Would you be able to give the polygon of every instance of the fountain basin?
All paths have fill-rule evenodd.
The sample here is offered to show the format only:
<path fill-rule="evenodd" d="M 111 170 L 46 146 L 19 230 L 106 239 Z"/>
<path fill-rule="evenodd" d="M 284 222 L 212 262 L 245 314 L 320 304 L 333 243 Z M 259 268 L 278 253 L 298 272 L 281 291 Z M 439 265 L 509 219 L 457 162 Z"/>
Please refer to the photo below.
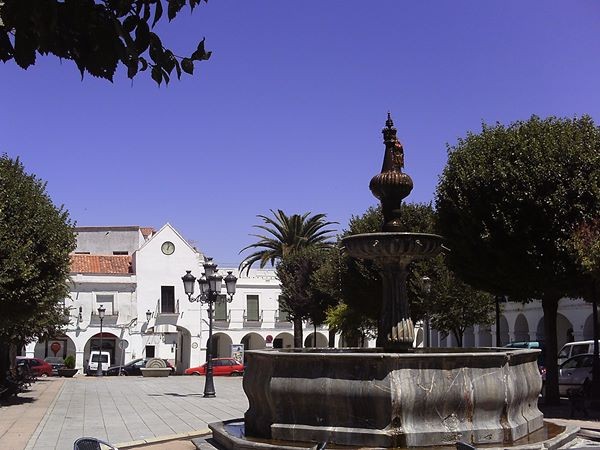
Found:
<path fill-rule="evenodd" d="M 416 259 L 433 257 L 439 253 L 444 239 L 439 235 L 424 233 L 400 232 L 383 232 L 379 233 L 373 233 L 359 234 L 348 236 L 341 240 L 348 254 L 353 257 L 362 259 L 379 260 L 390 260 L 394 262 L 403 263 L 407 264 Z"/>
<path fill-rule="evenodd" d="M 247 352 L 248 364 L 243 383 L 250 406 L 244 417 L 246 436 L 281 441 L 328 442 L 343 445 L 385 448 L 453 445 L 457 440 L 477 445 L 504 444 L 512 443 L 543 427 L 543 417 L 536 405 L 542 384 L 536 362 L 539 350 L 491 348 L 469 349 L 417 349 L 407 353 L 382 353 L 380 349 L 312 349 Z"/>

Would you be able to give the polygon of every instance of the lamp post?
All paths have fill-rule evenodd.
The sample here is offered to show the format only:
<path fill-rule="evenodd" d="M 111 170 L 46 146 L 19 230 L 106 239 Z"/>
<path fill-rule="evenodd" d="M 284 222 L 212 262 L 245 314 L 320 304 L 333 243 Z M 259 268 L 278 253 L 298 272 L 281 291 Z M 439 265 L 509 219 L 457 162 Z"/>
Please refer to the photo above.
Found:
<path fill-rule="evenodd" d="M 196 278 L 192 275 L 189 269 L 182 278 L 185 292 L 190 302 L 198 302 L 208 305 L 209 325 L 209 332 L 207 344 L 207 360 L 204 393 L 203 397 L 216 397 L 213 379 L 212 350 L 213 305 L 218 299 L 222 286 L 222 281 L 225 281 L 227 294 L 228 296 L 227 301 L 231 302 L 235 293 L 237 278 L 229 270 L 227 276 L 223 277 L 217 273 L 217 265 L 212 262 L 212 258 L 206 258 L 206 262 L 203 264 L 204 274 L 197 280 L 200 291 L 197 297 L 193 297 L 194 289 Z M 200 321 L 200 330 L 202 327 L 202 321 Z"/>
<path fill-rule="evenodd" d="M 102 364 L 103 356 L 102 352 L 103 348 L 103 321 L 105 314 L 105 308 L 103 308 L 103 305 L 100 305 L 97 310 L 100 321 L 100 346 L 99 359 L 97 367 L 97 371 L 96 376 L 103 377 Z"/>
<path fill-rule="evenodd" d="M 430 347 L 430 333 L 429 314 L 426 307 L 425 318 L 425 347 Z M 423 284 L 423 288 L 426 295 L 428 298 L 431 291 L 431 287 L 432 283 L 430 278 L 428 276 L 424 276 L 422 279 Z M 427 307 L 430 305 L 426 305 Z"/>

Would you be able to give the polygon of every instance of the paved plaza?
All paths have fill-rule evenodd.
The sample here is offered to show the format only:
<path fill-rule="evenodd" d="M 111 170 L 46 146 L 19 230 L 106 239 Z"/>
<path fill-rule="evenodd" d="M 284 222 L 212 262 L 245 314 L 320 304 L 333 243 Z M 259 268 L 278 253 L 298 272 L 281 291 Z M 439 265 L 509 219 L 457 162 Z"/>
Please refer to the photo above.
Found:
<path fill-rule="evenodd" d="M 121 377 L 106 377 L 100 378 L 79 376 L 71 379 L 50 378 L 34 384 L 31 392 L 20 395 L 23 401 L 0 408 L 0 449 L 5 450 L 71 450 L 77 437 L 92 436 L 117 444 L 145 441 L 177 435 L 189 439 L 206 431 L 209 423 L 243 416 L 248 404 L 242 389 L 242 378 L 215 377 L 216 398 L 203 398 L 204 377 L 178 376 L 163 378 Z"/>
<path fill-rule="evenodd" d="M 215 377 L 216 398 L 203 398 L 204 377 L 179 376 L 164 378 L 120 377 L 108 377 L 100 378 L 79 376 L 71 379 L 59 378 L 42 379 L 33 385 L 31 390 L 22 394 L 9 404 L 0 406 L 0 450 L 72 450 L 75 439 L 84 436 L 93 436 L 118 445 L 148 450 L 194 450 L 195 446 L 191 442 L 191 438 L 208 432 L 207 423 L 242 417 L 248 406 L 242 387 L 242 378 Z M 570 418 L 570 406 L 564 398 L 560 407 L 545 408 L 542 401 L 540 406 L 546 417 L 559 423 L 575 425 L 590 430 L 600 431 L 600 410 L 591 410 L 587 421 L 578 414 L 574 419 Z"/>

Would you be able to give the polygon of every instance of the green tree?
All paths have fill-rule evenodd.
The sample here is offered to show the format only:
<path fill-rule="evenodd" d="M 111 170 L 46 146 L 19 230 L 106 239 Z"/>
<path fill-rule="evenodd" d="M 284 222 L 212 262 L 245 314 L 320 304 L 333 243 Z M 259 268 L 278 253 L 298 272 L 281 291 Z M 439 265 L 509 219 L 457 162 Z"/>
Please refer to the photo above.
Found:
<path fill-rule="evenodd" d="M 335 303 L 335 299 L 318 288 L 315 280 L 315 276 L 320 267 L 324 264 L 327 250 L 311 247 L 305 247 L 290 253 L 281 259 L 276 268 L 277 276 L 281 283 L 281 305 L 283 310 L 287 312 L 294 325 L 294 345 L 298 348 L 302 347 L 303 340 L 302 331 L 302 320 L 309 320 L 316 326 L 321 324 L 325 321 L 327 309 Z"/>
<path fill-rule="evenodd" d="M 112 81 L 116 69 L 120 65 L 127 69 L 127 76 L 132 79 L 141 71 L 150 70 L 152 79 L 159 84 L 163 81 L 168 84 L 174 70 L 179 79 L 183 72 L 193 74 L 195 61 L 207 60 L 212 53 L 204 49 L 204 38 L 189 56 L 181 57 L 164 46 L 159 35 L 151 30 L 162 20 L 164 7 L 169 21 L 173 20 L 186 4 L 193 10 L 202 0 L 2 0 L 0 4 L 0 60 L 6 63 L 12 60 L 24 70 L 36 63 L 36 53 L 43 55 L 51 54 L 61 59 L 73 60 L 83 76 L 86 71 L 91 75 Z"/>
<path fill-rule="evenodd" d="M 288 216 L 281 210 L 271 211 L 274 218 L 262 215 L 257 216 L 266 224 L 253 226 L 265 232 L 267 235 L 253 234 L 260 240 L 243 248 L 240 253 L 250 249 L 259 249 L 244 259 L 240 265 L 240 270 L 249 270 L 254 263 L 259 262 L 261 269 L 268 263 L 274 265 L 276 261 L 301 248 L 307 247 L 322 248 L 329 248 L 332 244 L 329 240 L 333 230 L 325 228 L 337 222 L 329 222 L 325 221 L 326 214 L 317 214 L 311 216 L 310 212 L 302 215 L 296 214 Z"/>
<path fill-rule="evenodd" d="M 479 134 L 470 133 L 449 149 L 449 159 L 438 186 L 436 201 L 441 232 L 452 247 L 447 259 L 450 267 L 463 280 L 476 288 L 498 295 L 506 295 L 516 300 L 541 299 L 544 311 L 547 375 L 547 400 L 550 404 L 558 402 L 556 318 L 559 299 L 565 296 L 579 295 L 581 276 L 567 243 L 576 225 L 599 215 L 600 207 L 600 133 L 590 117 L 567 119 L 548 118 L 543 120 L 534 116 L 527 121 L 508 125 L 484 126 Z"/>
<path fill-rule="evenodd" d="M 576 258 L 580 265 L 583 272 L 588 278 L 587 288 L 584 293 L 584 297 L 592 303 L 593 321 L 594 353 L 592 377 L 592 394 L 596 401 L 600 398 L 600 349 L 598 343 L 600 336 L 600 332 L 598 324 L 598 298 L 600 295 L 600 219 L 596 219 L 591 222 L 584 223 L 577 227 L 574 232 L 570 242 Z"/>
<path fill-rule="evenodd" d="M 45 184 L 34 175 L 27 174 L 19 160 L 13 160 L 3 154 L 0 158 L 0 376 L 2 380 L 10 363 L 9 358 L 10 348 L 23 345 L 36 339 L 43 339 L 58 333 L 65 324 L 65 313 L 64 300 L 69 294 L 68 282 L 70 263 L 69 253 L 75 248 L 75 237 L 72 224 L 67 211 L 54 205 L 45 190 Z"/>
<path fill-rule="evenodd" d="M 442 254 L 431 260 L 422 264 L 418 272 L 413 269 L 413 278 L 412 295 L 415 312 L 421 318 L 426 316 L 430 321 L 432 327 L 446 335 L 452 333 L 456 340 L 459 347 L 463 347 L 463 337 L 466 329 L 475 325 L 489 325 L 495 322 L 494 298 L 490 294 L 476 290 L 456 277 L 453 272 L 449 270 L 445 262 L 446 257 Z M 419 280 L 417 273 L 423 273 L 430 278 L 430 291 L 426 292 Z M 424 304 L 419 305 L 417 301 L 421 295 Z"/>
<path fill-rule="evenodd" d="M 256 251 L 247 256 L 240 265 L 240 271 L 245 270 L 249 271 L 252 265 L 258 262 L 261 268 L 269 263 L 273 265 L 278 261 L 304 248 L 327 249 L 333 245 L 329 239 L 333 230 L 326 228 L 336 222 L 327 222 L 325 213 L 312 215 L 310 213 L 287 215 L 281 210 L 271 211 L 273 218 L 263 215 L 256 216 L 263 220 L 264 224 L 253 226 L 267 233 L 252 235 L 260 240 L 243 248 L 240 253 L 250 249 L 256 249 Z M 302 318 L 298 317 L 293 319 L 295 346 L 302 348 Z"/>

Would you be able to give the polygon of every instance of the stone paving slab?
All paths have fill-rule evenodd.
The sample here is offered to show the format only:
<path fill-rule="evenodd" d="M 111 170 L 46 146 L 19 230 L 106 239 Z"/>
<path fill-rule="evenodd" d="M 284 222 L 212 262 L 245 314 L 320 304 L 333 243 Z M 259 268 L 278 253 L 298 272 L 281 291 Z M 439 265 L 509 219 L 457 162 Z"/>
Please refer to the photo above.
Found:
<path fill-rule="evenodd" d="M 11 398 L 7 403 L 0 405 L 0 448 L 3 450 L 23 450 L 26 446 L 30 438 L 49 409 L 63 386 L 64 379 L 56 378 L 46 378 L 34 383 L 28 391 L 20 394 L 16 397 Z"/>
<path fill-rule="evenodd" d="M 98 378 L 81 376 L 65 380 L 62 390 L 26 446 L 26 450 L 70 450 L 78 437 L 92 436 L 117 445 L 138 441 L 142 445 L 156 445 L 156 438 L 185 439 L 188 445 L 190 439 L 207 430 L 209 423 L 243 416 L 248 404 L 242 388 L 242 378 L 215 377 L 216 398 L 206 398 L 202 397 L 204 377 L 179 376 L 162 378 L 125 377 L 108 377 Z"/>

